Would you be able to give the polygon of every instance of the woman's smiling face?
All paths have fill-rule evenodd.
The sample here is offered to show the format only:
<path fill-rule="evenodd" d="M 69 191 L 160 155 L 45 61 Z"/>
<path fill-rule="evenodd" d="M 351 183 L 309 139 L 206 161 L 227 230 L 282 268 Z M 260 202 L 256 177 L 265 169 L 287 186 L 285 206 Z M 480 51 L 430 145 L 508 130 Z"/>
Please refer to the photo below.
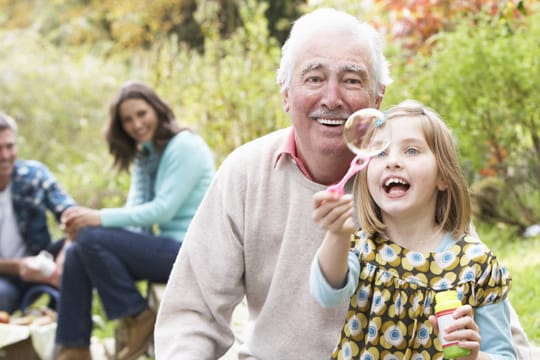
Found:
<path fill-rule="evenodd" d="M 157 114 L 155 110 L 149 103 L 142 99 L 132 98 L 122 102 L 119 107 L 119 112 L 123 128 L 129 136 L 139 143 L 144 143 L 153 139 L 155 133 L 157 128 L 158 122 Z"/>

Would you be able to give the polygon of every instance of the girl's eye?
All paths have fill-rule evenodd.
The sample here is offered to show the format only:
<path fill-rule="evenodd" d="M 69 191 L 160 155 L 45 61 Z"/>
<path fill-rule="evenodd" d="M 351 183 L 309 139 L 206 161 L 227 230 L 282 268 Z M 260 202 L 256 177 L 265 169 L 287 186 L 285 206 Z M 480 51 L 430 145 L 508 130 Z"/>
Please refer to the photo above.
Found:
<path fill-rule="evenodd" d="M 418 152 L 418 150 L 414 148 L 407 148 L 406 153 L 406 154 L 413 155 L 417 154 Z"/>
<path fill-rule="evenodd" d="M 387 152 L 386 154 L 386 151 L 382 150 L 384 151 L 382 151 L 375 156 L 376 157 L 380 158 L 386 156 Z"/>

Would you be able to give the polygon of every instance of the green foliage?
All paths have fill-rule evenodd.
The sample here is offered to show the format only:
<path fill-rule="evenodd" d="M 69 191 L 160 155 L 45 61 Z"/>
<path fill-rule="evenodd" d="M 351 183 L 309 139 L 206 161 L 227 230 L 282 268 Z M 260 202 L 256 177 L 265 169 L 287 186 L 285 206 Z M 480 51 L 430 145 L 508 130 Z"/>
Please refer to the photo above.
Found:
<path fill-rule="evenodd" d="M 440 113 L 454 131 L 463 157 L 471 169 L 470 182 L 490 176 L 500 179 L 498 190 L 505 203 L 497 205 L 505 212 L 494 221 L 504 221 L 509 215 L 520 231 L 526 226 L 540 221 L 540 114 L 537 110 L 540 96 L 537 90 L 540 86 L 540 15 L 529 16 L 523 24 L 510 24 L 506 20 L 494 22 L 488 17 L 468 18 L 452 32 L 439 34 L 434 52 L 429 56 L 418 56 L 409 64 L 397 71 L 396 83 L 391 86 L 384 104 L 392 104 L 408 97 L 416 98 Z"/>
<path fill-rule="evenodd" d="M 111 63 L 105 63 L 96 57 L 73 53 L 55 47 L 34 32 L 20 31 L 0 33 L 0 91 L 3 95 L 0 99 L 0 109 L 14 117 L 19 124 L 18 148 L 19 158 L 37 159 L 48 165 L 55 175 L 78 202 L 90 206 L 100 206 L 108 204 L 119 204 L 124 195 L 117 188 L 126 181 L 108 170 L 109 159 L 106 153 L 107 149 L 102 136 L 102 130 L 107 118 L 106 100 L 116 90 L 117 84 L 114 77 L 124 73 L 124 69 Z"/>
<path fill-rule="evenodd" d="M 275 76 L 279 58 L 279 47 L 275 40 L 269 37 L 264 14 L 265 6 L 249 0 L 239 10 L 245 27 L 237 29 L 228 39 L 221 39 L 212 24 L 219 8 L 205 7 L 205 14 L 199 13 L 205 34 L 205 46 L 202 54 L 177 45 L 175 40 L 157 44 L 152 50 L 152 56 L 146 68 L 151 75 L 151 81 L 158 89 L 162 96 L 170 101 L 180 122 L 191 126 L 203 136 L 215 152 L 218 163 L 233 149 L 252 139 L 287 125 L 288 120 L 282 110 L 282 102 Z"/>
<path fill-rule="evenodd" d="M 173 38 L 155 43 L 151 50 L 103 56 L 107 49 L 69 48 L 57 47 L 34 31 L 22 30 L 0 33 L 0 90 L 4 94 L 0 101 L 0 108 L 14 117 L 19 123 L 19 157 L 38 159 L 48 165 L 60 182 L 80 204 L 96 208 L 121 205 L 124 201 L 129 181 L 126 174 L 117 175 L 110 167 L 111 162 L 102 133 L 108 117 L 107 105 L 117 88 L 127 79 L 136 78 L 150 83 L 155 86 L 159 94 L 171 104 L 181 124 L 188 125 L 200 133 L 214 150 L 218 163 L 233 149 L 245 142 L 289 123 L 282 110 L 281 97 L 274 79 L 279 57 L 279 44 L 269 36 L 264 16 L 265 6 L 250 0 L 239 9 L 245 26 L 237 29 L 228 40 L 222 40 L 212 25 L 218 14 L 218 8 L 204 7 L 205 13 L 199 15 L 205 29 L 205 51 L 201 53 L 181 45 Z"/>
<path fill-rule="evenodd" d="M 204 42 L 201 25 L 210 19 L 194 19 L 194 13 L 209 8 L 218 8 L 216 16 L 212 17 L 212 26 L 217 29 L 221 38 L 228 38 L 236 29 L 245 25 L 240 12 L 245 3 L 234 0 L 164 0 L 142 1 L 122 0 L 107 1 L 99 0 L 63 0 L 47 1 L 25 0 L 0 0 L 0 25 L 6 29 L 14 29 L 22 27 L 35 29 L 44 37 L 61 46 L 107 47 L 111 54 L 128 50 L 151 47 L 154 42 L 173 36 L 177 42 L 199 50 Z M 306 0 L 257 0 L 256 3 L 266 6 L 265 16 L 269 30 L 272 36 L 282 43 L 287 35 L 290 22 L 300 14 L 299 8 Z"/>

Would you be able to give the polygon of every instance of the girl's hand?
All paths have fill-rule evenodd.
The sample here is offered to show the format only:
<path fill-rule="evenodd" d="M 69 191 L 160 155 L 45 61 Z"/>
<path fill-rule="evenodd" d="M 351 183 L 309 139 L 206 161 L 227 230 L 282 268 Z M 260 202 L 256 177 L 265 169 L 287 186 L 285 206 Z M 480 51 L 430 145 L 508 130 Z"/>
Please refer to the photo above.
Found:
<path fill-rule="evenodd" d="M 353 208 L 353 199 L 352 195 L 348 194 L 341 196 L 329 191 L 324 190 L 314 194 L 313 199 L 313 206 L 312 219 L 316 222 L 324 229 L 337 235 L 350 235 L 354 229 L 354 224 L 352 220 Z"/>
<path fill-rule="evenodd" d="M 446 331 L 445 340 L 450 341 L 458 341 L 458 345 L 463 348 L 471 350 L 471 355 L 464 357 L 458 359 L 460 360 L 474 360 L 488 358 L 480 354 L 480 343 L 481 339 L 478 326 L 475 322 L 473 316 L 473 308 L 469 305 L 463 305 L 455 310 L 453 314 L 455 321 L 447 327 Z M 429 319 L 435 331 L 439 331 L 436 317 L 432 314 Z"/>

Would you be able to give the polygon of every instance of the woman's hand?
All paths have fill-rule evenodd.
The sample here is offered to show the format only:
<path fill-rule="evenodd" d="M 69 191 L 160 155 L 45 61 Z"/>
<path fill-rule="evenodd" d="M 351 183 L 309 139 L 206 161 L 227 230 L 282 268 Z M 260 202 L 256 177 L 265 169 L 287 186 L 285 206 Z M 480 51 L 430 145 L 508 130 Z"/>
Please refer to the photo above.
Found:
<path fill-rule="evenodd" d="M 77 233 L 82 227 L 89 226 L 101 226 L 101 219 L 99 210 L 89 208 L 80 206 L 75 206 L 69 208 L 64 211 L 61 217 L 61 222 L 64 230 L 67 236 L 71 239 L 75 239 Z"/>
<path fill-rule="evenodd" d="M 474 360 L 489 359 L 486 354 L 480 353 L 480 343 L 481 339 L 478 326 L 475 322 L 473 316 L 473 308 L 469 305 L 463 305 L 455 310 L 452 316 L 456 320 L 446 328 L 446 334 L 444 339 L 450 342 L 457 341 L 460 347 L 471 350 L 471 354 L 468 356 L 459 358 L 459 360 Z M 433 327 L 437 332 L 439 331 L 436 317 L 432 314 L 429 319 Z"/>

